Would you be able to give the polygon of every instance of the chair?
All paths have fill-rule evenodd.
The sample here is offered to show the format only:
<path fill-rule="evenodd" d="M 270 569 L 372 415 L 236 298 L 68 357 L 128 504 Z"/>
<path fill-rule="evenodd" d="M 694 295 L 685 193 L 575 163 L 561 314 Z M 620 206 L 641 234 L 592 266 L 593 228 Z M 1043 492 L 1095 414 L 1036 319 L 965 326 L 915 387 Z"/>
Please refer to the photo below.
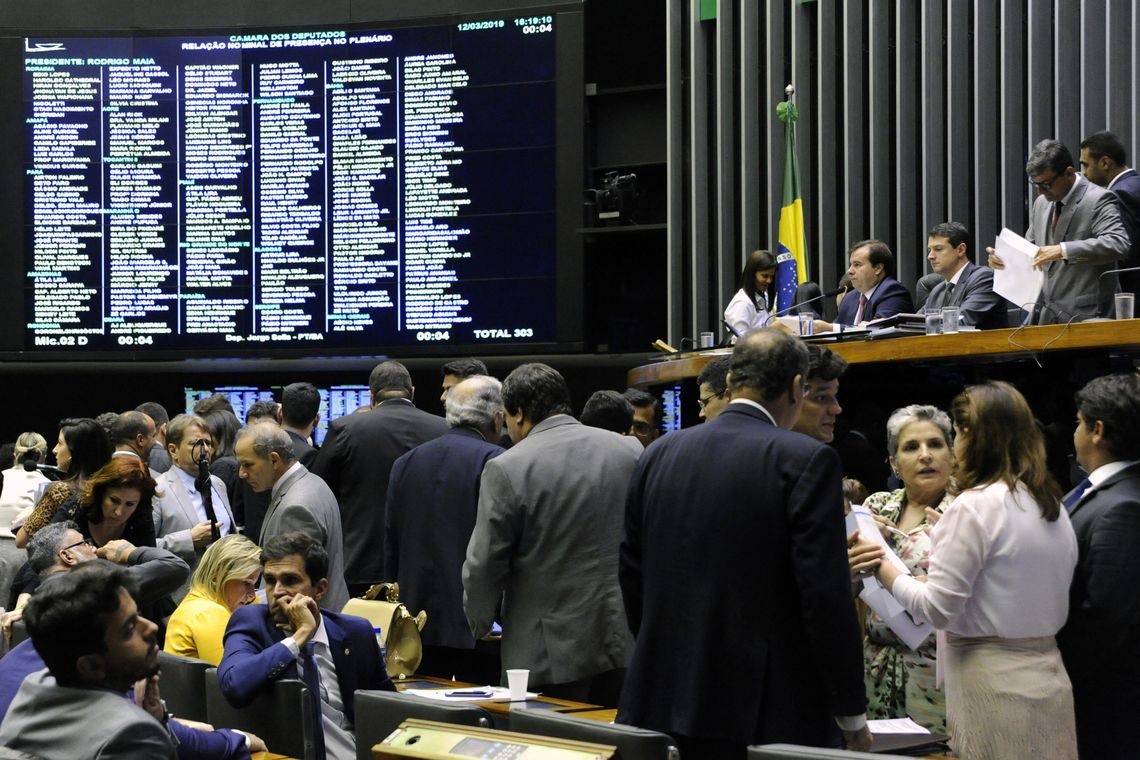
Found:
<path fill-rule="evenodd" d="M 451 704 L 413 695 L 387 691 L 359 690 L 355 692 L 355 736 L 358 760 L 372 760 L 372 747 L 382 741 L 404 721 L 410 718 L 416 718 L 454 724 L 487 728 L 492 726 L 491 716 L 484 710 L 470 703 L 459 703 Z"/>
<path fill-rule="evenodd" d="M 890 754 L 861 752 L 779 743 L 747 747 L 747 760 L 889 760 L 893 758 L 901 760 L 907 756 Z"/>
<path fill-rule="evenodd" d="M 920 309 L 925 305 L 930 293 L 936 285 L 945 280 L 939 273 L 929 273 L 918 279 L 915 285 L 915 298 L 914 305 L 916 311 Z"/>
<path fill-rule="evenodd" d="M 22 620 L 16 622 L 12 625 L 11 640 L 9 646 L 10 649 L 15 647 L 17 645 L 30 637 L 25 624 Z"/>
<path fill-rule="evenodd" d="M 161 683 L 160 690 L 170 712 L 179 717 L 207 723 L 205 673 L 212 665 L 205 661 L 176 655 L 160 650 L 159 657 L 161 673 Z"/>
<path fill-rule="evenodd" d="M 216 668 L 210 667 L 205 672 L 205 691 L 208 722 L 215 726 L 247 730 L 262 738 L 272 752 L 304 760 L 325 760 L 317 757 L 316 730 L 322 730 L 319 707 L 314 697 L 304 682 L 298 679 L 283 679 L 276 681 L 255 698 L 252 704 L 243 708 L 232 707 L 221 691 Z"/>
<path fill-rule="evenodd" d="M 26 753 L 2 746 L 0 746 L 0 760 L 43 760 L 39 756 Z"/>
<path fill-rule="evenodd" d="M 572 714 L 558 713 L 547 710 L 512 709 L 510 716 L 510 731 L 617 746 L 619 760 L 678 760 L 681 754 L 670 736 L 655 731 L 617 724 L 610 724 L 582 718 L 575 718 Z"/>

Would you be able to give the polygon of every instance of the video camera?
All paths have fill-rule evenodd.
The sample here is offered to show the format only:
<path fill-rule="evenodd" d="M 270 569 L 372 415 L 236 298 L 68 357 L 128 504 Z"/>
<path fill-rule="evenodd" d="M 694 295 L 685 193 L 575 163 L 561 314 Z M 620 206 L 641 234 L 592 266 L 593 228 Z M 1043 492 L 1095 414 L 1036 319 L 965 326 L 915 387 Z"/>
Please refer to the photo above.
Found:
<path fill-rule="evenodd" d="M 607 225 L 614 225 L 622 223 L 635 223 L 632 217 L 635 201 L 638 197 L 637 174 L 622 174 L 617 171 L 611 171 L 602 176 L 602 189 L 587 189 L 584 194 L 587 217 L 587 224 L 603 223 Z"/>

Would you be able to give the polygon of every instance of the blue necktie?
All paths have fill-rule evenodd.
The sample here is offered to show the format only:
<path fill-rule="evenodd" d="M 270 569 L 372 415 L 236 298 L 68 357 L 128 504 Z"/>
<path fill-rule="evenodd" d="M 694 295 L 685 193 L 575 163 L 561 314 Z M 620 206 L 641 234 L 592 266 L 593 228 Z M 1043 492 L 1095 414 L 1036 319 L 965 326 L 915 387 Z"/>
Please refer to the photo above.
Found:
<path fill-rule="evenodd" d="M 302 679 L 313 694 L 316 722 L 314 740 L 317 758 L 325 758 L 322 699 L 319 670 L 315 654 L 315 642 L 309 641 L 302 647 Z"/>
<path fill-rule="evenodd" d="M 1063 502 L 1066 509 L 1071 512 L 1091 485 L 1091 481 L 1086 477 L 1066 496 Z"/>

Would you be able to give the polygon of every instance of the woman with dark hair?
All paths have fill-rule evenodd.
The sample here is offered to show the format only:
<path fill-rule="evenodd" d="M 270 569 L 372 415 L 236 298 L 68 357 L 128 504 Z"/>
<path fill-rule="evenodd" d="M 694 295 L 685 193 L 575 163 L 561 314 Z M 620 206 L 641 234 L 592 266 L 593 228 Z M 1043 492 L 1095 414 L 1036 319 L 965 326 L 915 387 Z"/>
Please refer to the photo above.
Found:
<path fill-rule="evenodd" d="M 66 473 L 64 479 L 48 486 L 35 508 L 16 534 L 16 546 L 24 549 L 29 538 L 39 529 L 53 520 L 58 512 L 74 513 L 78 505 L 78 491 L 89 476 L 111 459 L 112 448 L 105 432 L 98 422 L 90 418 L 67 418 L 60 422 L 58 439 L 53 451 L 58 467 Z"/>
<path fill-rule="evenodd" d="M 769 307 L 776 270 L 776 259 L 768 250 L 757 250 L 750 254 L 740 277 L 739 288 L 724 311 L 724 319 L 737 335 L 743 335 L 748 332 L 766 326 L 770 319 Z"/>
<path fill-rule="evenodd" d="M 968 388 L 952 403 L 959 493 L 934 527 L 926 583 L 900 572 L 890 562 L 881 562 L 881 549 L 866 540 L 851 547 L 853 569 L 875 570 L 880 581 L 916 619 L 929 622 L 939 629 L 938 657 L 943 667 L 948 730 L 956 755 L 981 760 L 1021 757 L 1076 759 L 1077 752 L 1071 684 L 1056 646 L 1055 635 L 1067 618 L 1069 588 L 1078 553 L 1075 535 L 1060 501 L 1061 491 L 1046 469 L 1044 441 L 1024 397 L 1008 383 L 992 382 Z"/>
<path fill-rule="evenodd" d="M 241 428 L 240 422 L 232 411 L 219 408 L 200 415 L 205 423 L 213 441 L 213 452 L 209 472 L 224 481 L 230 505 L 234 502 L 239 483 L 237 459 L 235 453 L 234 446 L 237 433 Z"/>
<path fill-rule="evenodd" d="M 142 460 L 134 457 L 115 457 L 87 479 L 80 488 L 79 509 L 74 518 L 84 536 L 90 538 L 97 549 L 112 540 L 123 539 L 136 546 L 156 546 L 155 533 L 151 506 L 156 484 Z"/>

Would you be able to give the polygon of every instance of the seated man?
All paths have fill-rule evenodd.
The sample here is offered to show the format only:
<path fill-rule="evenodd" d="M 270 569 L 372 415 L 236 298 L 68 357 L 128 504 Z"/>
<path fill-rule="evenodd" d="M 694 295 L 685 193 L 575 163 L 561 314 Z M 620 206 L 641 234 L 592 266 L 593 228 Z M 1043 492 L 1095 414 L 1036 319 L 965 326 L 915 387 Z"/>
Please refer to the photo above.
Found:
<path fill-rule="evenodd" d="M 263 742 L 251 735 L 226 730 L 204 731 L 181 724 L 166 713 L 158 689 L 157 625 L 140 616 L 132 593 L 136 582 L 127 569 L 97 560 L 54 575 L 43 584 L 27 607 L 26 619 L 31 638 L 13 649 L 0 663 L 1 681 L 21 684 L 9 710 L 5 699 L 0 745 L 41 757 L 93 758 L 156 758 L 248 760 L 251 751 L 265 750 Z M 139 703 L 138 707 L 123 699 L 131 688 Z"/>
<path fill-rule="evenodd" d="M 894 256 L 887 244 L 878 240 L 867 240 L 855 244 L 850 251 L 848 275 L 854 290 L 847 292 L 840 304 L 835 323 L 850 326 L 859 326 L 871 321 L 901 313 L 914 312 L 913 303 L 910 295 L 904 286 L 895 279 L 896 264 Z M 815 332 L 834 330 L 833 325 L 821 320 L 816 320 Z"/>
<path fill-rule="evenodd" d="M 302 532 L 277 535 L 263 545 L 261 559 L 268 604 L 243 606 L 233 613 L 225 634 L 223 658 L 218 671 L 221 690 L 230 703 L 238 707 L 247 706 L 268 683 L 281 678 L 302 678 L 320 701 L 323 720 L 317 731 L 319 756 L 340 760 L 353 760 L 356 756 L 353 732 L 354 694 L 357 689 L 396 690 L 385 669 L 384 657 L 369 621 L 320 609 L 319 602 L 328 590 L 328 555 L 320 544 Z"/>
<path fill-rule="evenodd" d="M 942 277 L 942 281 L 933 287 L 920 313 L 938 313 L 945 305 L 959 308 L 959 324 L 986 329 L 1006 327 L 1008 321 L 1007 302 L 993 290 L 994 271 L 988 267 L 975 265 L 971 260 L 969 251 L 970 237 L 965 226 L 957 222 L 947 222 L 934 226 L 928 233 L 928 259 L 934 272 Z"/>

